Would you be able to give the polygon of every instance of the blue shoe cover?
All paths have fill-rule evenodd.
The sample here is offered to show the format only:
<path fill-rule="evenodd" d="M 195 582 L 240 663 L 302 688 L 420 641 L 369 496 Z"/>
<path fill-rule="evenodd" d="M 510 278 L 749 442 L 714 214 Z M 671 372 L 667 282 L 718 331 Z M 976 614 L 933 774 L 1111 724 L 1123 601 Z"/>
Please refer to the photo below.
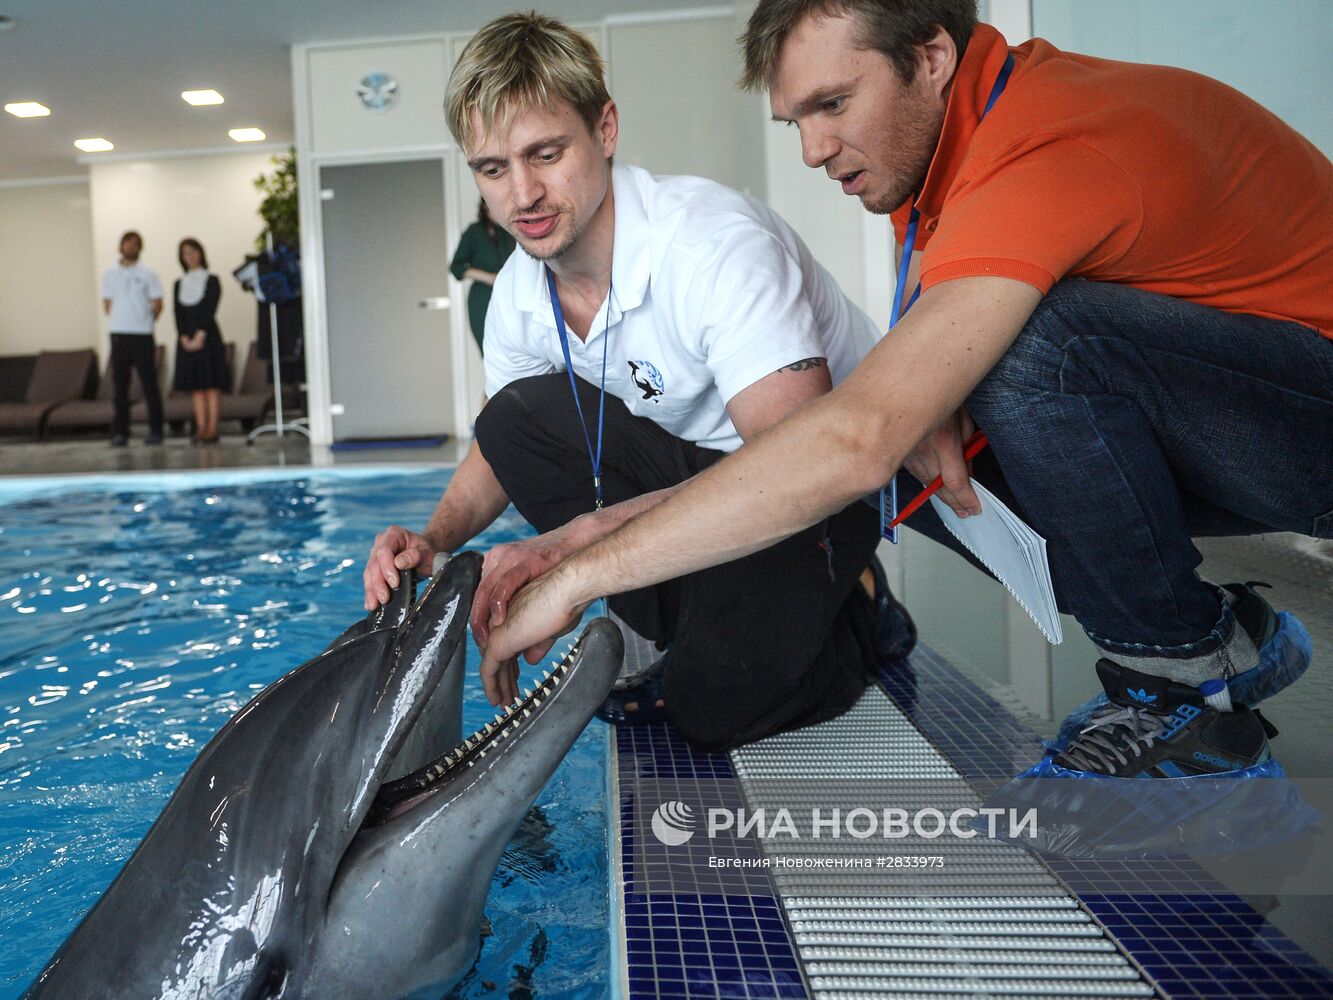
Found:
<path fill-rule="evenodd" d="M 1225 774 L 1172 778 L 1121 778 L 1064 769 L 1049 756 L 990 795 L 983 808 L 1017 812 L 1021 822 L 1007 830 L 1006 823 L 996 823 L 997 839 L 1072 859 L 1144 859 L 1153 857 L 1225 855 L 1270 847 L 1300 835 L 1320 821 L 1322 815 L 1307 803 L 1275 759 Z M 971 826 L 986 834 L 988 824 L 980 815 Z M 1024 827 L 1020 819 L 1031 810 L 1036 821 Z"/>
<path fill-rule="evenodd" d="M 1278 626 L 1273 636 L 1260 651 L 1260 661 L 1256 666 L 1230 679 L 1228 686 L 1232 702 L 1252 707 L 1287 687 L 1303 675 L 1312 657 L 1312 643 L 1309 633 L 1299 619 L 1287 611 L 1277 613 Z M 1091 725 L 1091 717 L 1108 703 L 1105 692 L 1100 692 L 1065 718 L 1055 739 L 1046 743 L 1047 750 L 1060 753 L 1084 729 Z"/>

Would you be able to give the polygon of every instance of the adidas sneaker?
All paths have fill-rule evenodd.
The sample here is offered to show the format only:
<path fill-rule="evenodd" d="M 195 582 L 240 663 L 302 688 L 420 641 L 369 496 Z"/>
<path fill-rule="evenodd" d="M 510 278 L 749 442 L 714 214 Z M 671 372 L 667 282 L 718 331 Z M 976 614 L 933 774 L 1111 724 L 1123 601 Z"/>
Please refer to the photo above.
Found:
<path fill-rule="evenodd" d="M 1172 778 L 1222 774 L 1258 765 L 1269 759 L 1268 738 L 1278 733 L 1258 712 L 1239 704 L 1230 712 L 1221 712 L 1206 704 L 1199 689 L 1135 671 L 1103 658 L 1095 666 L 1109 702 L 1094 713 L 1085 728 L 1053 759 L 1055 764 L 1067 770 L 1121 778 Z"/>
<path fill-rule="evenodd" d="M 1227 684 L 1232 702 L 1254 706 L 1284 689 L 1302 676 L 1312 659 L 1312 643 L 1308 632 L 1300 621 L 1288 612 L 1276 612 L 1258 592 L 1257 588 L 1267 588 L 1269 584 L 1252 581 L 1221 585 L 1231 596 L 1230 601 L 1237 624 L 1248 633 L 1259 653 L 1259 664 L 1228 679 Z M 1048 745 L 1055 750 L 1061 750 L 1077 738 L 1077 734 L 1091 724 L 1094 717 L 1104 712 L 1108 702 L 1104 691 L 1098 694 L 1075 710 L 1062 722 L 1058 735 Z"/>

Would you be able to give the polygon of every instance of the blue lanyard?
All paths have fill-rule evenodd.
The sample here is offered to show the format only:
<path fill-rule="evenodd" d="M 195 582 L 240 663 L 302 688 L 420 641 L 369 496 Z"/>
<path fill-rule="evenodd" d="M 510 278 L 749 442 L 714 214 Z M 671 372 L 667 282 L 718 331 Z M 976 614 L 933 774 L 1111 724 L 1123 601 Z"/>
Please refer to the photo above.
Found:
<path fill-rule="evenodd" d="M 609 281 L 606 305 L 607 317 L 604 332 L 603 354 L 599 402 L 596 451 L 594 452 L 591 438 L 578 394 L 566 326 L 553 272 L 548 268 L 544 268 L 556 326 L 576 407 L 588 452 L 593 476 L 595 509 L 603 509 L 603 493 L 600 473 L 603 439 L 605 387 L 612 285 Z"/>
<path fill-rule="evenodd" d="M 902 253 L 898 267 L 888 329 L 892 330 L 916 301 L 922 292 L 919 282 L 904 306 L 903 301 L 920 218 L 919 209 L 913 204 L 905 234 Z M 897 527 L 888 527 L 897 516 L 898 506 L 896 477 L 880 490 L 879 502 L 882 536 L 896 545 L 898 539 Z M 1003 91 L 1014 67 L 1014 56 L 1009 53 L 995 81 L 979 120 L 983 120 L 992 108 Z"/>

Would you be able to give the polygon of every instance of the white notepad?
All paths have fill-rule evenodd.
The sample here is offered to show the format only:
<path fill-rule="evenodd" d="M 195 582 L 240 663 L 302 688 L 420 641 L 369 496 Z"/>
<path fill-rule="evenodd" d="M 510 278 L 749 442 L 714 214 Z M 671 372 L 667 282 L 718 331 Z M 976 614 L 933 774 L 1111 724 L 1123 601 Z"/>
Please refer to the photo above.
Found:
<path fill-rule="evenodd" d="M 961 519 L 945 504 L 932 495 L 931 502 L 945 525 L 1005 586 L 1052 644 L 1061 644 L 1063 636 L 1046 553 L 1046 541 L 973 478 L 972 485 L 982 505 L 982 514 Z"/>

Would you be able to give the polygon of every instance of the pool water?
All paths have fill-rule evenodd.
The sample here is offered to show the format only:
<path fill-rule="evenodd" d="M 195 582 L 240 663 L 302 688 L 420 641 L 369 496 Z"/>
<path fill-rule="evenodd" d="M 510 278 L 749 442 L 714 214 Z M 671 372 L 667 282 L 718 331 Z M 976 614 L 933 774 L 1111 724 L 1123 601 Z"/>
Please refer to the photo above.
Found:
<path fill-rule="evenodd" d="M 219 482 L 177 476 L 167 491 L 145 479 L 0 493 L 0 1000 L 18 996 L 115 876 L 148 829 L 202 746 L 255 693 L 318 651 L 363 614 L 361 570 L 375 532 L 391 522 L 423 526 L 449 478 L 447 470 L 387 472 L 313 472 L 301 479 L 229 477 Z M 450 995 L 465 997 L 604 997 L 609 959 L 605 810 L 606 727 L 593 723 L 558 768 L 500 862 L 485 910 L 491 927 L 478 961 Z M 464 702 L 465 733 L 494 715 L 479 688 L 477 650 L 468 640 L 470 663 Z M 481 549 L 531 532 L 512 509 L 471 546 Z"/>

